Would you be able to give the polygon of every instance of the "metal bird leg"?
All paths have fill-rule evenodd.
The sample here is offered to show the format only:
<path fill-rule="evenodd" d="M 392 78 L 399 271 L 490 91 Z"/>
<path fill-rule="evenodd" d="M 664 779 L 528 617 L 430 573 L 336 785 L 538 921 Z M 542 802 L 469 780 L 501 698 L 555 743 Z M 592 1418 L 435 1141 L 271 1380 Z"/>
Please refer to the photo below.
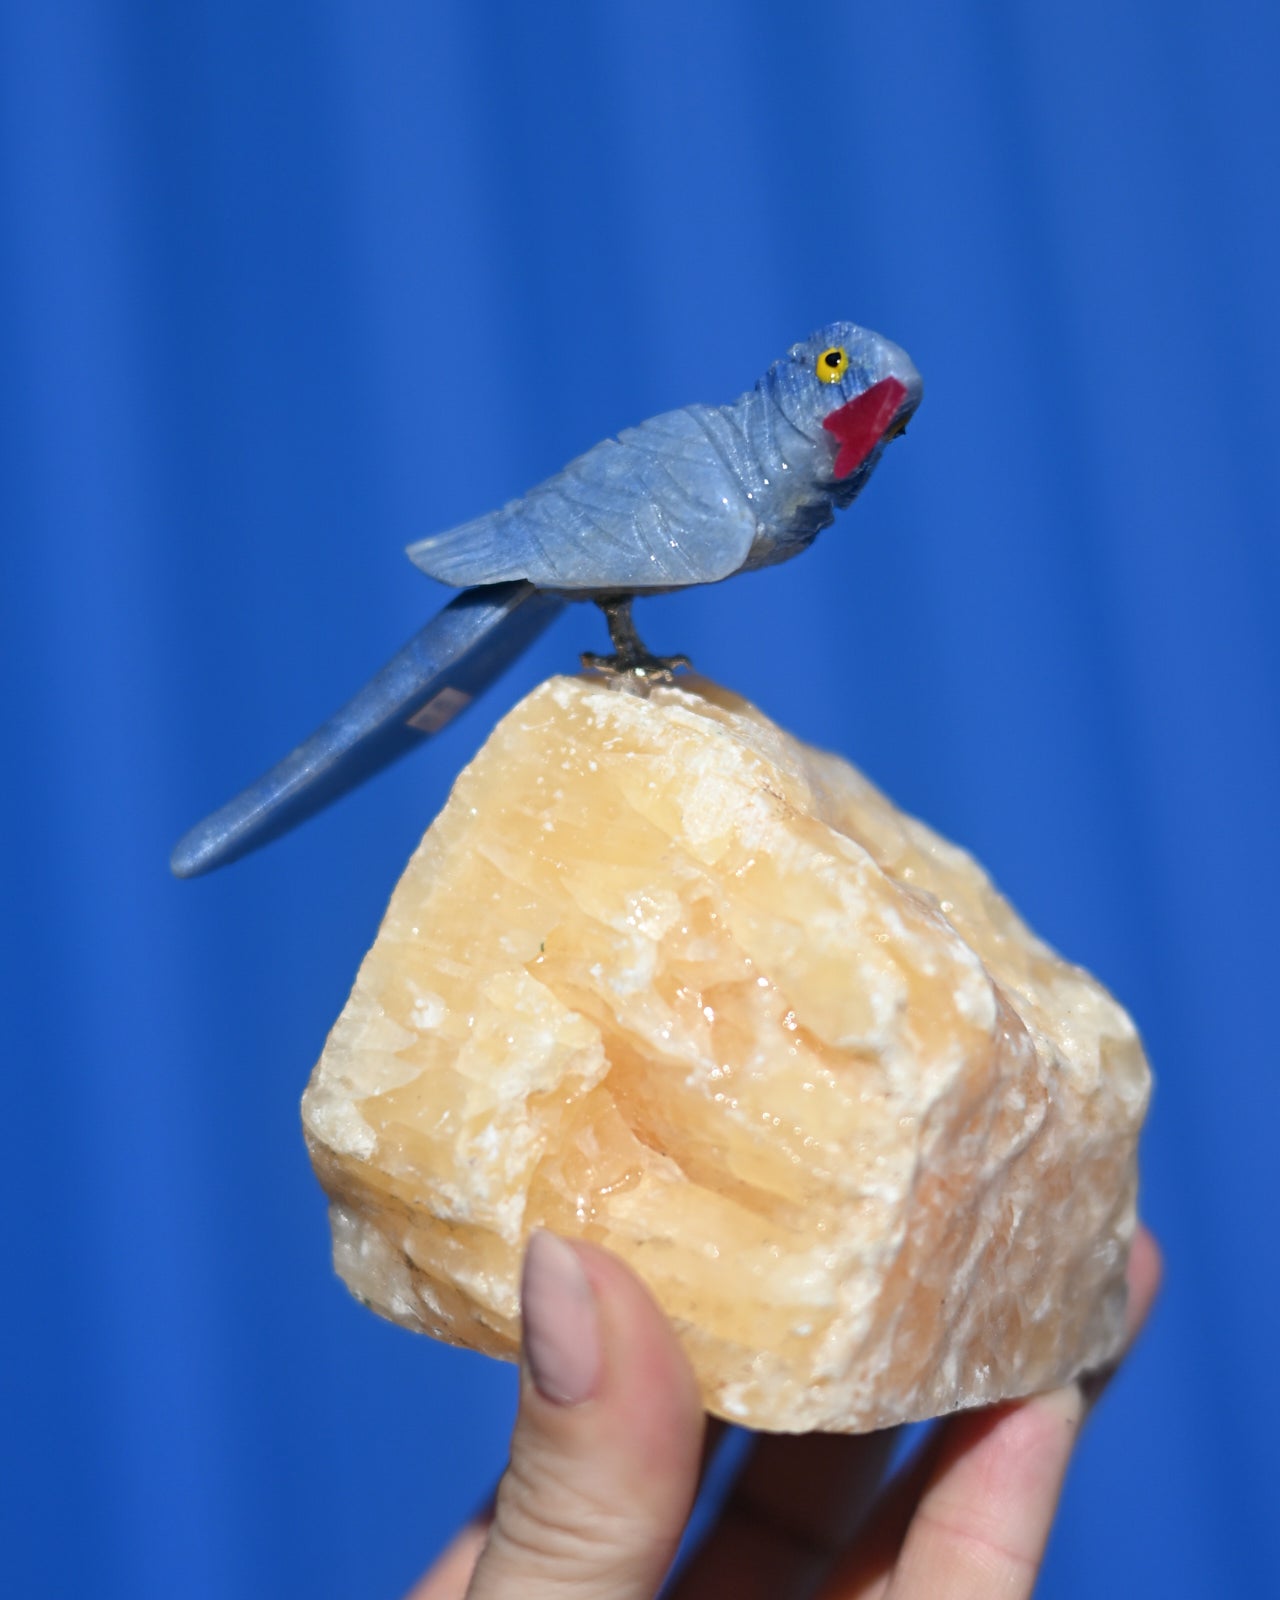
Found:
<path fill-rule="evenodd" d="M 627 676 L 646 684 L 658 682 L 672 682 L 677 669 L 691 667 L 686 656 L 655 657 L 647 650 L 637 632 L 631 613 L 634 595 L 623 595 L 597 600 L 605 616 L 615 653 L 609 657 L 586 652 L 581 655 L 582 666 L 613 678 Z"/>

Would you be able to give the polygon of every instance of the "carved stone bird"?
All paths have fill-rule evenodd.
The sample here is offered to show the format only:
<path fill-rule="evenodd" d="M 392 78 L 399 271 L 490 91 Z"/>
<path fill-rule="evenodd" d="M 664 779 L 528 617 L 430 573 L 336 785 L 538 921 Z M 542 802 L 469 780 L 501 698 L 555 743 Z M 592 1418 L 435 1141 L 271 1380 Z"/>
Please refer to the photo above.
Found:
<path fill-rule="evenodd" d="M 615 655 L 582 658 L 589 666 L 642 679 L 668 675 L 684 658 L 656 658 L 645 650 L 630 618 L 636 596 L 711 583 L 800 554 L 864 488 L 888 441 L 903 432 L 922 395 L 922 379 L 902 348 L 851 323 L 837 321 L 794 346 L 746 393 L 728 405 L 694 405 L 659 415 L 598 444 L 547 480 L 498 510 L 420 541 L 407 552 L 423 572 L 466 591 L 434 618 L 353 700 L 265 776 L 183 837 L 170 860 L 175 874 L 194 877 L 276 837 L 445 725 L 530 643 L 569 599 L 593 599 L 605 610 Z"/>
<path fill-rule="evenodd" d="M 460 587 L 523 579 L 540 590 L 602 602 L 608 615 L 619 668 L 644 671 L 658 664 L 641 648 L 627 617 L 631 597 L 711 582 L 794 557 L 855 498 L 870 476 L 886 441 L 902 430 L 921 397 L 922 380 L 904 350 L 848 322 L 830 325 L 789 350 L 750 391 L 726 406 L 694 405 L 659 415 L 597 445 L 528 493 L 496 511 L 410 546 L 409 557 L 432 578 Z"/>

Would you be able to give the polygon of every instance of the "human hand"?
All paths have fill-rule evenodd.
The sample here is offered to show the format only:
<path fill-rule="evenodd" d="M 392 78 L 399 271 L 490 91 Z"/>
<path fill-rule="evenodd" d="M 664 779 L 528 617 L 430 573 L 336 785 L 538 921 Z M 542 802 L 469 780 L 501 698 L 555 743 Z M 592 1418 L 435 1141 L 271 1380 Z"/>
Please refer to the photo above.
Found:
<path fill-rule="evenodd" d="M 643 1285 L 617 1258 L 597 1248 L 539 1233 L 529 1246 L 523 1284 L 525 1340 L 519 1408 L 508 1466 L 490 1516 L 465 1527 L 408 1600 L 652 1600 L 662 1586 L 695 1494 L 704 1450 L 704 1421 L 692 1372 L 669 1324 Z M 788 1600 L 798 1595 L 823 1600 L 930 1600 L 1027 1596 L 1034 1586 L 1074 1440 L 1105 1379 L 1099 1374 L 1047 1394 L 953 1417 L 939 1424 L 918 1456 L 883 1487 L 894 1431 L 865 1435 L 761 1435 L 708 1536 L 671 1590 L 670 1600 Z M 1134 1339 L 1155 1297 L 1162 1269 L 1153 1237 L 1140 1227 L 1130 1254 L 1128 1344 Z"/>

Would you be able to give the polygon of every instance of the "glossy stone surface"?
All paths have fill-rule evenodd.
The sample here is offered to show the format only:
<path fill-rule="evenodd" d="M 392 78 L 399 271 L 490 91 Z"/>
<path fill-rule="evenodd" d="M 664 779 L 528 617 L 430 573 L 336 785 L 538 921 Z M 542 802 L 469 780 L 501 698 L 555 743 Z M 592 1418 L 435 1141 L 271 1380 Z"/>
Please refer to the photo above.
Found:
<path fill-rule="evenodd" d="M 759 1428 L 863 1430 L 1042 1389 L 1111 1357 L 1121 1334 L 1124 1265 L 1134 1222 L 1135 1144 L 1149 1094 L 1149 1070 L 1129 1017 L 1094 980 L 1032 936 L 970 857 L 899 811 L 846 762 L 803 746 L 738 698 L 696 679 L 642 698 L 591 680 L 557 678 L 533 692 L 494 731 L 409 863 L 303 1100 L 307 1144 L 331 1203 L 336 1267 L 355 1294 L 401 1324 L 507 1358 L 517 1353 L 521 1241 L 535 1224 L 594 1239 L 632 1262 L 676 1321 L 713 1411 Z"/>

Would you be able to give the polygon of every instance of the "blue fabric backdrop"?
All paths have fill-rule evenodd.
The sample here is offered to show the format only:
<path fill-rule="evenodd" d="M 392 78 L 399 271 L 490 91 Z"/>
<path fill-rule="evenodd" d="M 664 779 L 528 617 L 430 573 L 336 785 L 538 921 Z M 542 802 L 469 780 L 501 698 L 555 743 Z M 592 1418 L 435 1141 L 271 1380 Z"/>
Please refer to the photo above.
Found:
<path fill-rule="evenodd" d="M 1160 1079 L 1145 1149 L 1144 1206 L 1171 1258 L 1158 1318 L 1082 1444 L 1041 1592 L 1047 1597 L 1258 1594 L 1280 1590 L 1274 1521 L 1276 1060 L 1278 300 L 1277 8 L 1218 0 L 868 5 L 670 0 L 600 4 L 11 0 L 0 6 L 0 496 L 3 502 L 4 1281 L 1 1566 L 15 1596 L 396 1596 L 501 1465 L 514 1390 L 510 1370 L 415 1339 L 369 1316 L 331 1279 L 324 1208 L 301 1147 L 296 1101 L 404 859 L 465 759 L 515 696 L 605 636 L 580 609 L 440 742 L 267 852 L 195 885 L 170 881 L 165 858 L 177 834 L 309 730 L 443 601 L 401 546 L 514 494 L 608 432 L 673 404 L 735 395 L 790 341 L 831 317 L 853 317 L 906 344 L 927 377 L 925 407 L 856 510 L 789 567 L 641 609 L 655 648 L 679 648 L 809 738 L 853 756 L 900 801 L 975 850 L 1044 936 L 1098 973 L 1137 1014 Z"/>

